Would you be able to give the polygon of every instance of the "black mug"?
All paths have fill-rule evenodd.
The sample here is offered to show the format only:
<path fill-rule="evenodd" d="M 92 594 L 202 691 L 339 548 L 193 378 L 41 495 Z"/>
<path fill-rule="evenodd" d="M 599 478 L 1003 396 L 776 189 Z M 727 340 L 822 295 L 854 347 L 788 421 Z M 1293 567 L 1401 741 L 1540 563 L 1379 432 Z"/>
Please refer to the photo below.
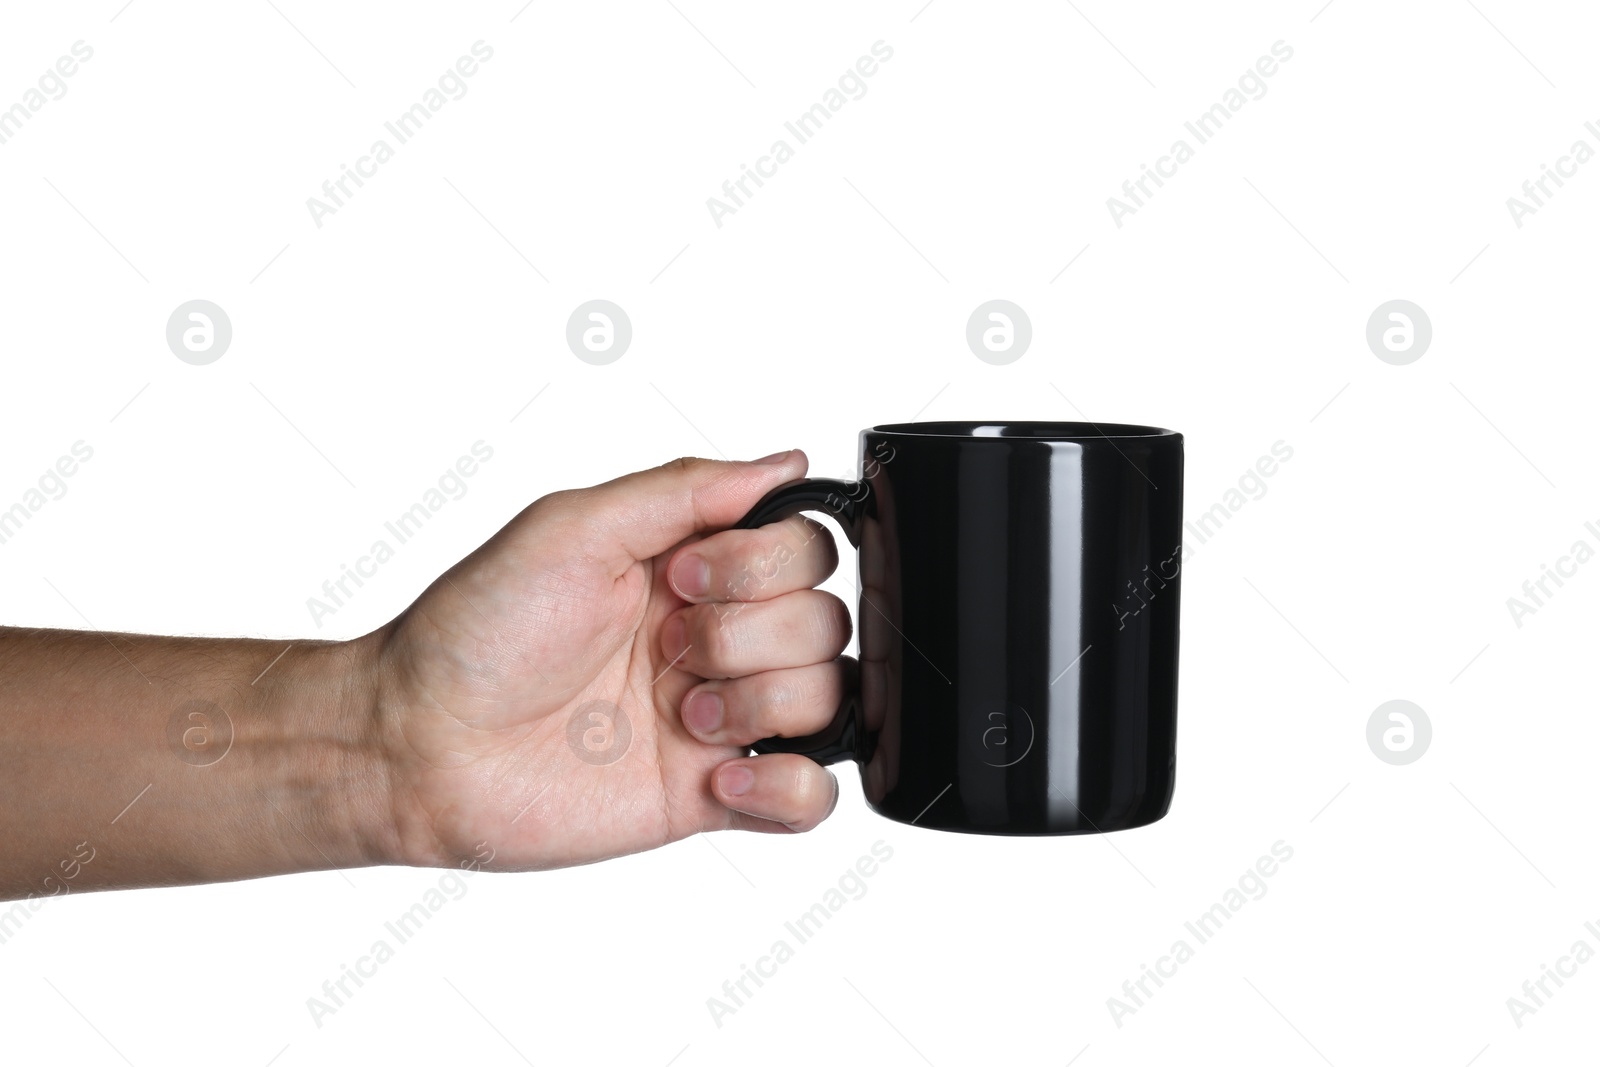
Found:
<path fill-rule="evenodd" d="M 940 830 L 999 835 L 1043 835 L 1105 832 L 1147 825 L 1167 813 L 1174 785 L 1184 442 L 1176 431 L 1135 425 L 1027 422 L 930 422 L 878 426 L 860 433 L 861 480 L 803 479 L 770 492 L 737 526 L 755 528 L 809 510 L 835 517 L 859 553 L 858 663 L 847 660 L 847 695 L 830 727 L 810 737 L 769 739 L 754 746 L 757 752 L 801 752 L 821 762 L 859 761 L 865 795 L 875 811 L 897 821 Z"/>

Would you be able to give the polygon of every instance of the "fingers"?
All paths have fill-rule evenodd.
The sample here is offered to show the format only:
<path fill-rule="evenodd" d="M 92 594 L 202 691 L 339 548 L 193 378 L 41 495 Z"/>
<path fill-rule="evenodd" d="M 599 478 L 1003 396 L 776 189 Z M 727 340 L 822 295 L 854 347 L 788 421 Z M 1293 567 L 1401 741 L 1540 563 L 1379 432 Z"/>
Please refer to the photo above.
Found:
<path fill-rule="evenodd" d="M 662 655 L 680 670 L 707 679 L 728 678 L 831 661 L 843 651 L 851 636 L 851 621 L 844 603 L 831 594 L 804 588 L 773 600 L 748 603 L 690 605 L 667 617 L 661 628 Z"/>
<path fill-rule="evenodd" d="M 834 539 L 820 523 L 801 515 L 754 530 L 725 530 L 680 548 L 669 563 L 667 573 L 674 592 L 689 602 L 769 600 L 785 593 L 814 586 L 826 579 L 839 563 Z"/>
<path fill-rule="evenodd" d="M 767 737 L 800 737 L 822 731 L 833 719 L 844 695 L 845 659 L 789 669 L 767 671 L 746 677 L 702 682 L 687 692 L 681 705 L 682 722 L 694 737 L 708 744 L 746 746 Z"/>
<path fill-rule="evenodd" d="M 712 791 L 717 800 L 731 810 L 729 827 L 770 832 L 803 832 L 814 828 L 831 814 L 837 802 L 839 788 L 837 780 L 827 769 L 802 755 L 774 753 L 728 761 L 715 769 L 712 775 Z"/>
<path fill-rule="evenodd" d="M 556 494 L 552 500 L 594 541 L 593 550 L 617 570 L 661 554 L 695 531 L 725 527 L 741 519 L 769 490 L 803 476 L 809 463 L 803 451 L 795 449 L 755 462 L 731 462 L 692 458 L 679 459 L 650 470 L 630 474 L 595 487 Z"/>
<path fill-rule="evenodd" d="M 709 743 L 744 745 L 766 736 L 801 736 L 821 730 L 830 722 L 843 695 L 845 672 L 843 660 L 725 680 L 713 680 L 698 685 L 685 696 L 682 716 L 691 733 Z M 803 832 L 814 828 L 832 813 L 839 797 L 839 782 L 831 772 L 801 754 L 772 753 L 727 761 L 712 771 L 712 796 L 731 811 L 727 827 L 762 832 Z"/>
<path fill-rule="evenodd" d="M 775 734 L 798 736 L 818 731 L 830 721 L 841 696 L 840 667 L 834 662 L 852 635 L 848 611 L 837 597 L 810 588 L 830 575 L 838 562 L 834 542 L 817 523 L 796 517 L 755 531 L 723 531 L 684 547 L 668 562 L 667 575 L 676 593 L 691 604 L 668 617 L 661 627 L 662 654 L 681 671 L 708 679 L 685 697 L 683 714 L 692 734 L 710 743 L 741 744 Z M 596 549 L 615 569 L 654 557 L 695 532 L 732 525 L 771 489 L 805 475 L 805 453 L 794 450 L 752 464 L 683 460 L 560 497 L 559 508 L 598 542 Z M 712 795 L 728 809 L 728 827 L 770 832 L 811 830 L 831 813 L 838 799 L 838 779 L 804 755 L 776 753 L 727 761 L 712 772 Z"/>

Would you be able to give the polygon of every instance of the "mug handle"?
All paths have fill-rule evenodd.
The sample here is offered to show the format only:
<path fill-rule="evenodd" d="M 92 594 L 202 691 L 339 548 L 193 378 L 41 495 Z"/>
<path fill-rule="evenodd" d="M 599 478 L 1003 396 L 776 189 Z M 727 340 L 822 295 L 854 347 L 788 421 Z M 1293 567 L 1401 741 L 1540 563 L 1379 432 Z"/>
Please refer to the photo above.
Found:
<path fill-rule="evenodd" d="M 804 478 L 778 487 L 765 495 L 732 529 L 755 529 L 810 510 L 825 513 L 837 521 L 852 546 L 860 549 L 868 490 L 866 483 L 824 478 Z M 871 754 L 860 689 L 859 662 L 849 657 L 841 657 L 844 673 L 844 696 L 831 724 L 818 733 L 796 738 L 774 737 L 758 741 L 751 746 L 755 753 L 799 753 L 825 765 L 853 759 L 865 765 Z"/>

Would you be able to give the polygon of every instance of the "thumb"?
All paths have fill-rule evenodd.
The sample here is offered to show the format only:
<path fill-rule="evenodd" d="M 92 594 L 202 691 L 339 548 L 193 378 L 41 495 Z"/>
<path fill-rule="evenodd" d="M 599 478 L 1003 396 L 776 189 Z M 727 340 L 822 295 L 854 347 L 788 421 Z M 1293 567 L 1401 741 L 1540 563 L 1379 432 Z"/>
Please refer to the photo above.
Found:
<path fill-rule="evenodd" d="M 809 462 L 803 450 L 793 449 L 755 461 L 722 461 L 684 457 L 646 471 L 630 474 L 581 492 L 586 529 L 598 538 L 598 552 L 620 569 L 663 553 L 693 533 L 724 528 L 736 523 L 771 489 L 804 476 Z"/>

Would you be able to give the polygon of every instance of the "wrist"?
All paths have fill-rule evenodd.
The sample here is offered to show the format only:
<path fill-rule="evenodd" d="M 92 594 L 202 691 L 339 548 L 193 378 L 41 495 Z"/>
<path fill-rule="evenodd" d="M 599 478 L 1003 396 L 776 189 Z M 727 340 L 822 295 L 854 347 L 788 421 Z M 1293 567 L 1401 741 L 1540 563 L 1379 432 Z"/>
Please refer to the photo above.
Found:
<path fill-rule="evenodd" d="M 304 750 L 313 774 L 320 774 L 335 787 L 322 799 L 321 824 L 328 826 L 352 866 L 407 864 L 395 811 L 395 782 L 393 748 L 387 737 L 381 632 L 325 646 L 325 661 L 312 669 L 326 678 L 327 700 L 309 705 L 318 709 L 302 724 L 307 745 Z"/>
<path fill-rule="evenodd" d="M 234 749 L 215 768 L 278 811 L 266 815 L 280 826 L 280 847 L 291 856 L 291 869 L 311 870 L 368 867 L 395 862 L 394 829 L 387 763 L 376 713 L 376 656 L 363 638 L 355 640 L 297 644 L 249 687 L 257 697 L 244 705 L 243 721 L 234 720 Z"/>
<path fill-rule="evenodd" d="M 425 766 L 417 762 L 411 736 L 419 727 L 407 665 L 412 654 L 404 647 L 407 637 L 400 625 L 404 616 L 350 643 L 359 681 L 356 703 L 364 708 L 375 772 L 369 830 L 366 835 L 382 857 L 376 863 L 420 867 L 451 866 L 457 859 L 436 834 L 434 813 L 420 800 L 415 776 Z"/>

